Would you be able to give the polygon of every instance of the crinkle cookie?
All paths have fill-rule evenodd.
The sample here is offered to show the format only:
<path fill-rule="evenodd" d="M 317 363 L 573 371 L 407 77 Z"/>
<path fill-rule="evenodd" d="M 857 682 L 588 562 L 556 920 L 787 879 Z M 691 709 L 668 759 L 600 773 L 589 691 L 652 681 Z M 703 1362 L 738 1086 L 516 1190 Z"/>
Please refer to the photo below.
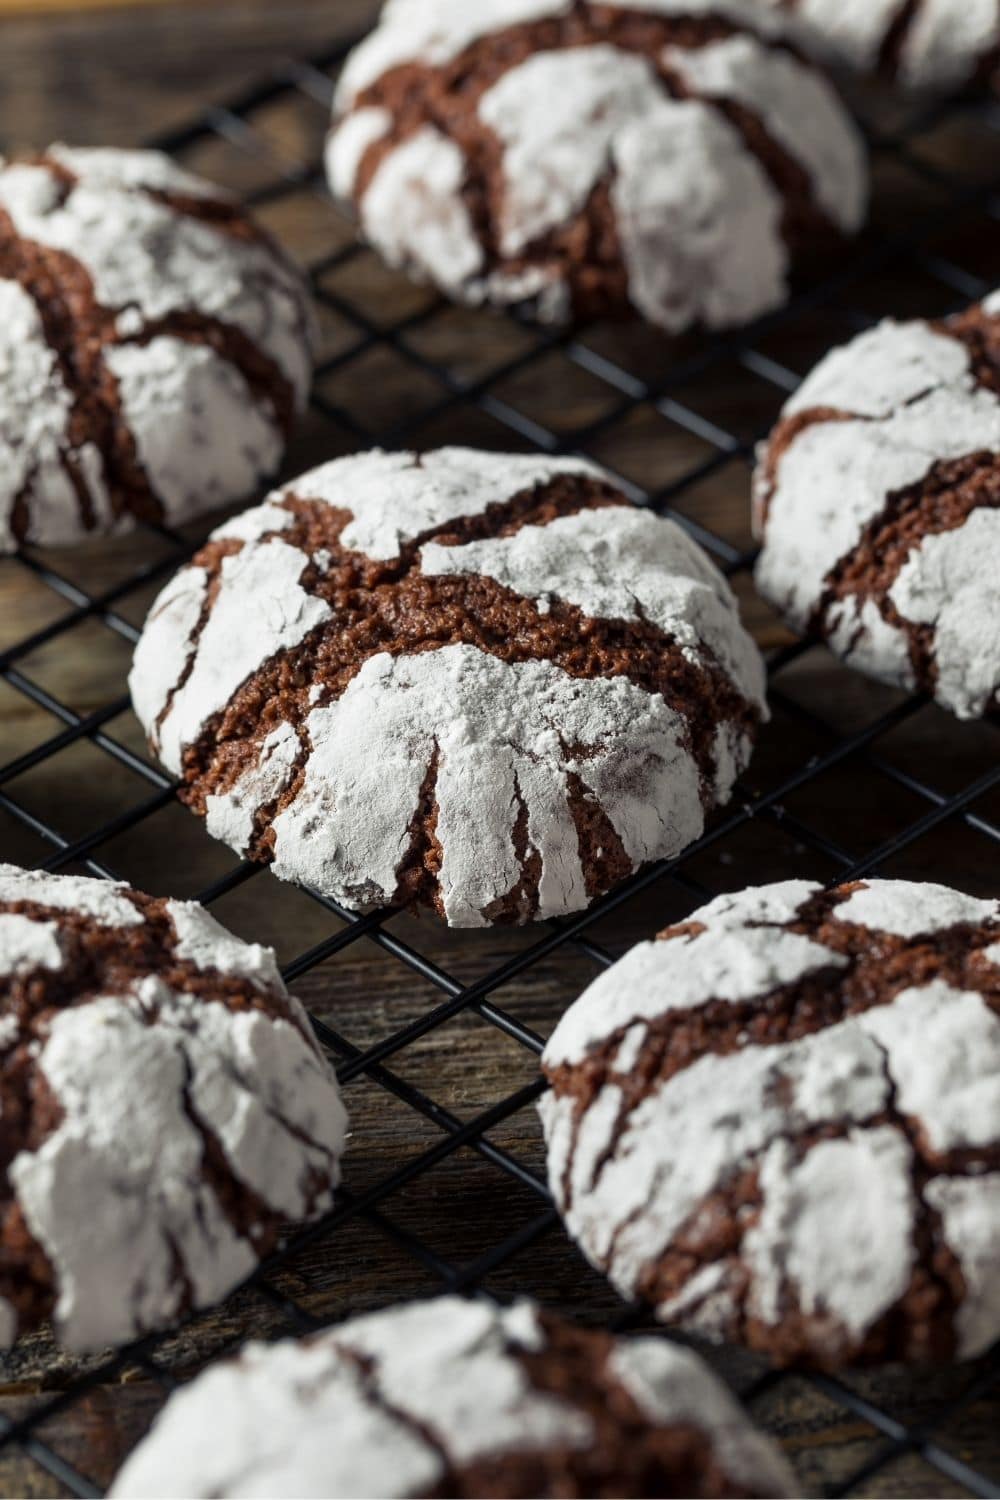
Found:
<path fill-rule="evenodd" d="M 934 92 L 956 91 L 973 82 L 1000 83 L 1000 0 L 763 0 L 789 14 L 793 25 L 792 35 L 810 51 L 825 60 L 865 73 L 878 73 L 910 89 Z"/>
<path fill-rule="evenodd" d="M 278 467 L 295 412 L 304 405 L 311 376 L 311 312 L 305 284 L 274 243 L 222 191 L 179 169 L 160 153 L 56 146 L 34 161 L 0 162 L 0 554 L 24 542 L 57 546 L 145 521 L 177 523 L 253 494 Z"/>
<path fill-rule="evenodd" d="M 755 484 L 756 525 L 764 543 L 756 574 L 758 587 L 795 628 L 823 638 L 846 662 L 888 683 L 929 693 L 962 719 L 996 711 L 1000 686 L 1000 591 L 997 586 L 997 560 L 1000 555 L 1000 292 L 947 322 L 885 322 L 824 358 L 784 408 L 781 420 L 761 450 Z"/>
<path fill-rule="evenodd" d="M 336 196 L 355 203 L 363 233 L 388 261 L 467 303 L 529 303 L 544 322 L 636 312 L 673 334 L 693 324 L 721 327 L 746 321 L 784 302 L 794 261 L 830 251 L 863 223 L 867 197 L 867 167 L 860 137 L 830 85 L 809 63 L 772 37 L 782 29 L 777 18 L 750 0 L 388 0 L 377 28 L 349 59 L 340 82 L 328 152 L 328 173 Z"/>
<path fill-rule="evenodd" d="M 76 1351 L 121 1344 L 223 1298 L 274 1248 L 282 1221 L 312 1217 L 329 1208 L 345 1136 L 345 1116 L 334 1077 L 317 1049 L 304 1010 L 286 993 L 270 950 L 236 940 L 197 904 L 150 898 L 117 883 L 33 873 L 0 864 L 0 1085 L 4 1180 L 0 1200 L 0 1346 L 51 1317 L 60 1341 Z"/>
<path fill-rule="evenodd" d="M 157 755 L 185 783 L 181 794 L 217 836 L 242 855 L 269 862 L 279 877 L 312 886 L 355 911 L 390 905 L 430 905 L 453 926 L 519 923 L 575 911 L 649 861 L 675 854 L 701 834 L 707 811 L 728 799 L 765 711 L 763 667 L 727 584 L 701 550 L 674 524 L 628 504 L 602 471 L 583 461 L 446 449 L 424 455 L 373 452 L 321 466 L 222 528 L 165 590 L 149 616 L 130 677 L 134 705 Z"/>
<path fill-rule="evenodd" d="M 733 1398 L 693 1353 L 657 1337 L 626 1341 L 575 1329 L 523 1301 L 504 1311 L 490 1304 L 445 1297 L 364 1316 L 305 1341 L 248 1345 L 237 1358 L 218 1363 L 175 1396 L 119 1475 L 111 1494 L 122 1497 L 267 1495 L 515 1497 L 770 1496 L 797 1494 L 794 1477 L 770 1440 L 755 1432 Z"/>
<path fill-rule="evenodd" d="M 624 1296 L 648 1299 L 662 1320 L 715 1339 L 741 1341 L 785 1364 L 944 1360 L 977 1356 L 1000 1335 L 1000 905 L 934 885 L 874 880 L 826 891 L 798 880 L 720 897 L 653 941 L 640 944 L 600 978 L 563 1017 L 542 1061 L 553 1089 L 541 1101 L 552 1189 L 571 1235 Z"/>

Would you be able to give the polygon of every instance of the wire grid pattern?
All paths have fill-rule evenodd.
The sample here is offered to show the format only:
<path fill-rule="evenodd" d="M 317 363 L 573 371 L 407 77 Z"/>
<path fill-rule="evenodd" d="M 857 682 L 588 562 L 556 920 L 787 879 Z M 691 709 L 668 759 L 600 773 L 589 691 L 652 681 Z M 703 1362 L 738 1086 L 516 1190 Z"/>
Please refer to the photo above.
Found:
<path fill-rule="evenodd" d="M 849 879 L 884 870 L 937 830 L 976 835 L 995 860 L 1000 828 L 988 813 L 989 792 L 1000 787 L 1000 759 L 988 752 L 979 773 L 946 788 L 883 749 L 898 729 L 928 710 L 924 699 L 879 692 L 865 701 L 876 708 L 845 728 L 786 688 L 810 646 L 789 642 L 774 650 L 770 662 L 772 707 L 788 721 L 788 745 L 782 772 L 762 793 L 745 790 L 682 857 L 649 869 L 578 918 L 534 929 L 514 952 L 468 983 L 392 929 L 388 912 L 358 917 L 311 891 L 328 916 L 330 933 L 285 966 L 290 983 L 366 942 L 438 994 L 436 1004 L 362 1048 L 315 1015 L 316 1033 L 335 1061 L 350 1106 L 351 1084 L 366 1078 L 433 1126 L 438 1138 L 375 1182 L 345 1186 L 331 1215 L 295 1238 L 254 1277 L 246 1294 L 265 1302 L 284 1332 L 317 1327 L 315 1316 L 281 1284 L 282 1269 L 353 1219 L 363 1219 L 417 1262 L 440 1289 L 472 1291 L 560 1229 L 538 1167 L 490 1139 L 490 1131 L 533 1107 L 543 1085 L 531 1081 L 467 1119 L 406 1078 L 399 1062 L 407 1050 L 463 1014 L 480 1018 L 483 1047 L 498 1033 L 536 1057 L 544 1039 L 504 1004 L 504 988 L 574 951 L 596 970 L 612 961 L 614 918 L 641 893 L 670 887 L 688 909 L 717 892 L 703 876 L 705 854 L 720 856 L 749 828 L 762 841 L 791 837 L 828 879 Z M 472 410 L 506 433 L 515 446 L 595 454 L 604 436 L 641 409 L 663 419 L 659 455 L 674 436 L 696 439 L 699 455 L 657 488 L 615 471 L 629 497 L 679 521 L 705 546 L 738 587 L 749 578 L 754 549 L 699 521 L 698 488 L 732 464 L 746 474 L 756 440 L 801 374 L 772 353 L 772 335 L 793 333 L 820 309 L 835 309 L 845 336 L 873 320 L 855 291 L 875 277 L 917 277 L 941 311 L 991 291 L 989 278 L 933 248 L 942 223 L 973 216 L 995 232 L 1000 220 L 1000 174 L 994 181 L 966 181 L 938 165 L 923 145 L 958 120 L 997 142 L 1000 108 L 967 102 L 950 107 L 910 108 L 888 128 L 864 121 L 875 161 L 910 174 L 939 195 L 938 207 L 895 231 L 875 232 L 825 280 L 798 290 L 788 306 L 748 330 L 693 340 L 651 377 L 587 336 L 587 330 L 546 332 L 510 317 L 524 337 L 512 355 L 473 375 L 427 352 L 415 336 L 448 311 L 436 296 L 389 320 L 338 286 L 338 275 L 367 253 L 350 237 L 310 266 L 318 302 L 352 331 L 346 345 L 324 359 L 318 372 L 314 414 L 343 444 L 399 446 L 431 420 L 456 421 Z M 62 614 L 0 652 L 0 680 L 52 722 L 44 741 L 0 767 L 0 810 L 50 849 L 44 868 L 114 876 L 103 847 L 142 826 L 175 800 L 172 780 L 110 730 L 128 707 L 124 692 L 97 710 L 80 714 L 24 667 L 33 654 L 95 624 L 131 646 L 139 632 L 122 610 L 133 595 L 165 579 L 192 549 L 192 539 L 157 529 L 159 556 L 97 592 L 74 581 L 72 556 L 52 560 L 27 551 L 11 563 L 59 598 Z M 282 63 L 271 78 L 154 143 L 189 161 L 201 148 L 220 145 L 253 163 L 257 180 L 245 197 L 261 210 L 297 193 L 324 193 L 317 143 L 346 43 L 309 62 Z M 942 1430 L 1000 1382 L 1000 1350 L 969 1369 L 960 1387 L 913 1426 L 848 1378 L 755 1372 L 739 1391 L 752 1410 L 789 1380 L 804 1381 L 870 1433 L 856 1460 L 827 1493 L 864 1493 L 906 1455 L 918 1454 L 943 1480 L 975 1495 L 999 1494 L 1000 1473 L 979 1473 L 951 1448 Z M 496 1191 L 515 1181 L 535 1205 L 523 1222 L 460 1264 L 393 1219 L 393 1197 L 463 1149 L 474 1151 L 496 1173 Z M 83 832 L 67 830 L 19 798 L 13 783 L 83 741 L 143 781 L 143 799 Z M 175 1385 L 163 1339 L 154 1337 L 97 1364 L 18 1418 L 0 1417 L 0 1455 L 15 1446 L 76 1496 L 103 1493 L 46 1439 L 42 1426 L 130 1368 L 169 1390 Z M 794 806 L 804 790 L 818 810 L 825 777 L 846 770 L 851 777 L 874 774 L 905 799 L 906 812 L 861 848 Z M 374 426 L 329 390 L 374 351 L 387 349 L 433 392 L 418 416 Z M 604 392 L 600 414 L 568 429 L 508 398 L 510 385 L 554 355 Z M 769 415 L 756 432 L 735 431 L 686 395 L 693 382 L 711 387 L 724 373 L 764 391 Z M 263 113 L 279 102 L 311 114 L 314 141 L 300 155 L 279 149 L 258 125 Z M 197 893 L 210 906 L 249 881 L 268 882 L 271 876 L 244 862 Z M 613 1326 L 627 1328 L 643 1320 L 641 1309 L 624 1309 Z M 758 876 L 772 879 L 765 852 Z M 961 882 L 960 867 L 940 875 Z"/>

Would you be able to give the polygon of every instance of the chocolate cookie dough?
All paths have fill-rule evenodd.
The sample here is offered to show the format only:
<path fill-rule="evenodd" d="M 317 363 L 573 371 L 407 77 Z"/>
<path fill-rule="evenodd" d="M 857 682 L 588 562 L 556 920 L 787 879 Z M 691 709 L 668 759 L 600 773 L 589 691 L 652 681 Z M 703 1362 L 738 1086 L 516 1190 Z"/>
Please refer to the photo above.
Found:
<path fill-rule="evenodd" d="M 334 193 L 355 205 L 363 233 L 388 261 L 467 304 L 528 304 L 543 321 L 637 313 L 673 334 L 695 323 L 716 328 L 747 321 L 784 302 L 791 268 L 799 260 L 828 255 L 863 223 L 868 171 L 859 135 L 826 79 L 779 39 L 780 19 L 752 0 L 475 0 L 388 0 L 376 29 L 348 60 L 338 90 L 327 164 Z"/>
<path fill-rule="evenodd" d="M 728 799 L 765 711 L 763 666 L 725 580 L 679 526 L 630 505 L 602 471 L 584 461 L 447 449 L 425 454 L 374 452 L 328 463 L 223 527 L 164 591 L 147 621 L 130 678 L 134 704 L 156 754 L 183 781 L 182 796 L 233 849 L 358 911 L 388 905 L 431 907 L 455 927 L 522 922 L 577 911 L 649 861 L 675 854 L 701 834 L 707 812 Z"/>
<path fill-rule="evenodd" d="M 572 1236 L 624 1296 L 647 1299 L 662 1320 L 714 1339 L 740 1341 L 784 1364 L 839 1365 L 888 1361 L 936 1362 L 978 1356 L 1000 1336 L 1000 903 L 928 884 L 871 880 L 830 890 L 798 880 L 720 897 L 659 937 L 634 947 L 570 1008 L 550 1039 L 542 1064 L 553 1088 L 541 1101 L 552 1190 Z"/>
<path fill-rule="evenodd" d="M 143 521 L 174 524 L 254 494 L 277 469 L 293 419 L 305 402 L 311 375 L 311 314 L 305 284 L 274 243 L 220 190 L 183 171 L 157 152 L 53 147 L 37 159 L 0 162 L 0 555 L 22 544 L 61 545 Z"/>

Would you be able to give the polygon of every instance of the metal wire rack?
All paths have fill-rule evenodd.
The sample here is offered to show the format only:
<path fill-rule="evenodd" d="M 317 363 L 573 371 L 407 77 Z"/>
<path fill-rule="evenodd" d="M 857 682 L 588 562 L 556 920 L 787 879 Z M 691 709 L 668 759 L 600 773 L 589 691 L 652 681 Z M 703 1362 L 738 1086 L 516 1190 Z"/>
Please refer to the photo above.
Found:
<path fill-rule="evenodd" d="M 681 858 L 649 870 L 575 920 L 479 939 L 383 912 L 359 918 L 314 894 L 281 889 L 266 872 L 226 857 L 176 805 L 172 781 L 147 759 L 123 689 L 126 661 L 152 594 L 204 534 L 149 530 L 126 542 L 54 557 L 27 552 L 0 564 L 0 726 L 25 721 L 28 744 L 0 735 L 0 851 L 24 863 L 130 878 L 147 887 L 168 867 L 239 931 L 280 938 L 287 977 L 304 997 L 344 1085 L 365 1164 L 348 1157 L 347 1182 L 330 1217 L 292 1239 L 221 1312 L 97 1362 L 71 1366 L 43 1339 L 29 1351 L 40 1394 L 0 1409 L 0 1491 L 12 1456 L 38 1473 L 39 1493 L 101 1494 L 116 1462 L 98 1445 L 82 1459 L 64 1435 L 124 1382 L 148 1392 L 139 1427 L 189 1364 L 248 1335 L 308 1330 L 358 1308 L 439 1289 L 529 1290 L 573 1313 L 625 1328 L 643 1319 L 641 1309 L 620 1310 L 563 1237 L 544 1185 L 534 1111 L 542 1033 L 590 978 L 629 944 L 721 890 L 794 872 L 841 880 L 876 872 L 930 876 L 995 893 L 1000 797 L 997 727 L 955 725 L 922 699 L 886 692 L 846 673 L 822 651 L 787 638 L 751 592 L 746 483 L 755 441 L 816 356 L 884 311 L 941 313 L 987 292 L 1000 277 L 1000 106 L 980 101 L 930 109 L 864 99 L 858 109 L 872 148 L 876 185 L 874 229 L 824 280 L 800 286 L 787 308 L 744 331 L 668 344 L 642 327 L 543 332 L 520 320 L 458 311 L 383 271 L 325 197 L 319 153 L 342 45 L 309 62 L 283 62 L 268 79 L 155 143 L 239 190 L 309 264 L 325 329 L 312 415 L 288 471 L 357 446 L 455 441 L 588 453 L 610 467 L 631 499 L 680 520 L 729 574 L 770 657 L 773 722 L 735 802 Z M 973 1366 L 932 1375 L 816 1377 L 771 1372 L 745 1355 L 712 1355 L 756 1415 L 786 1438 L 807 1492 L 1000 1495 L 1000 1451 L 967 1453 L 968 1421 L 1000 1383 L 1000 1350 Z M 4 1363 L 6 1390 L 19 1371 L 17 1350 Z"/>

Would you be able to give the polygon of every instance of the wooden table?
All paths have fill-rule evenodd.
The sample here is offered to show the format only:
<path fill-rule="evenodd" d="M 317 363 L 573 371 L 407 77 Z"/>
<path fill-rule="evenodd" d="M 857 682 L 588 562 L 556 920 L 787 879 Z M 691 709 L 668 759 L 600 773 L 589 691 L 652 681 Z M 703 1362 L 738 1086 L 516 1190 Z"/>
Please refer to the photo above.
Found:
<path fill-rule="evenodd" d="M 258 0 L 215 6 L 203 3 L 0 22 L 0 135 L 7 146 L 38 147 L 54 136 L 80 142 L 130 143 L 175 126 L 206 104 L 238 89 L 282 54 L 307 55 L 368 22 L 373 0 Z M 854 760 L 784 807 L 785 821 L 762 819 L 703 855 L 693 873 L 712 891 L 794 873 L 829 877 L 836 867 L 795 821 L 858 853 L 924 809 L 899 781 Z M 399 1225 L 459 1262 L 472 1259 L 536 1212 L 530 1192 L 512 1187 L 469 1151 L 396 1194 L 385 1208 Z M 374 943 L 359 943 L 305 977 L 296 988 L 317 1013 L 362 1049 L 432 1007 L 441 997 Z M 402 1075 L 465 1120 L 536 1076 L 532 1057 L 466 1013 L 393 1060 Z M 333 1318 L 427 1289 L 428 1277 L 372 1225 L 358 1219 L 297 1262 L 283 1281 L 318 1317 Z M 503 445 L 506 430 L 465 405 L 424 421 L 440 393 L 395 350 L 376 341 L 360 363 L 321 381 L 322 396 L 378 425 L 409 417 L 421 446 L 445 439 Z M 802 708 L 844 730 L 865 724 L 895 700 L 814 650 L 781 680 L 800 709 L 779 708 L 748 778 L 750 792 L 764 792 L 824 741 L 802 725 Z M 2 789 L 73 838 L 145 799 L 150 789 L 86 738 Z M 135 1367 L 53 1418 L 43 1434 L 66 1459 L 98 1483 L 106 1483 L 162 1397 L 144 1370 Z M 755 1406 L 756 1415 L 782 1436 L 808 1490 L 835 1486 L 872 1447 L 870 1428 L 803 1383 L 789 1383 Z M 233 861 L 175 804 L 98 851 L 116 870 L 153 892 L 189 895 L 230 869 Z M 19 670 L 84 716 L 119 698 L 128 662 L 127 644 L 94 619 L 17 662 Z M 947 793 L 996 763 L 995 731 L 952 723 L 930 708 L 907 719 L 878 746 L 897 770 L 911 768 Z M 349 1090 L 354 1129 L 346 1179 L 355 1192 L 440 1139 L 439 1132 L 369 1081 Z M 647 405 L 620 423 L 610 421 L 593 451 L 640 483 L 659 488 L 710 451 L 697 433 Z M 275 944 L 286 959 L 329 936 L 332 921 L 307 898 L 263 875 L 227 895 L 216 913 L 240 932 Z M 488 1282 L 496 1291 L 524 1290 L 595 1320 L 611 1315 L 616 1302 L 555 1231 Z M 418 351 L 471 381 L 527 349 L 531 335 L 504 321 L 435 312 L 413 334 Z M 538 367 L 509 375 L 497 389 L 503 400 L 560 427 L 602 416 L 616 396 L 556 351 Z M 952 824 L 904 850 L 885 873 L 955 880 L 976 891 L 997 891 L 993 850 L 966 824 Z M 432 921 L 402 918 L 390 928 L 465 984 L 526 948 L 536 934 L 449 934 Z M 594 969 L 575 949 L 535 966 L 496 997 L 519 1021 L 544 1035 Z M 683 399 L 709 421 L 747 438 L 774 417 L 779 392 L 734 365 L 724 378 L 686 386 Z M 15 1420 L 80 1369 L 41 1335 L 25 1340 L 3 1362 L 0 1413 Z M 281 1319 L 265 1302 L 243 1296 L 169 1342 L 162 1356 L 176 1371 L 194 1367 L 236 1334 L 272 1332 Z M 261 213 L 301 256 L 314 260 L 349 237 L 350 229 L 318 193 L 307 188 Z M 697 519 L 739 546 L 747 546 L 747 465 L 738 452 L 683 501 Z M 0 650 L 56 619 L 68 607 L 18 563 L 0 563 Z M 428 294 L 392 278 L 368 255 L 331 278 L 330 288 L 377 321 L 429 306 Z M 919 1421 L 970 1380 L 968 1370 L 915 1377 L 892 1371 L 850 1380 L 907 1421 Z M 139 536 L 48 560 L 94 593 L 162 554 L 155 539 Z M 872 312 L 942 311 L 952 295 L 929 275 L 902 280 L 890 270 L 866 277 L 852 300 Z M 315 157 L 325 122 L 321 105 L 263 109 L 253 122 L 279 159 Z M 0 677 L 0 766 L 52 736 L 61 726 Z M 671 885 L 632 901 L 599 936 L 615 952 L 691 907 L 691 898 Z M 835 305 L 769 342 L 768 354 L 799 373 L 851 326 Z M 942 1438 L 951 1451 L 1000 1475 L 995 1398 L 983 1395 Z M 934 187 L 888 165 L 882 171 L 875 220 L 895 226 L 934 209 Z M 219 140 L 189 155 L 189 163 L 240 189 L 254 190 L 274 169 Z M 592 332 L 592 348 L 652 376 L 668 356 L 656 335 L 634 328 Z M 965 222 L 941 224 L 942 248 L 982 275 L 998 276 L 1000 255 L 973 211 Z M 960 1494 L 911 1455 L 874 1481 L 866 1493 Z M 0 1456 L 0 1494 L 62 1494 L 59 1483 L 22 1454 Z M 930 139 L 935 163 L 970 173 L 992 143 L 952 126 Z M 309 422 L 289 462 L 290 472 L 355 445 L 349 429 Z M 0 857 L 31 864 L 51 852 L 28 828 L 0 809 Z M 523 1111 L 490 1136 L 536 1169 L 542 1160 L 534 1118 Z M 332 357 L 360 337 L 351 319 L 327 308 L 323 352 Z M 765 647 L 788 639 L 741 580 L 748 617 Z M 124 710 L 105 731 L 142 754 L 138 725 Z M 758 1367 L 735 1353 L 714 1360 L 742 1388 Z M 117 607 L 138 626 L 155 590 L 131 592 Z"/>

